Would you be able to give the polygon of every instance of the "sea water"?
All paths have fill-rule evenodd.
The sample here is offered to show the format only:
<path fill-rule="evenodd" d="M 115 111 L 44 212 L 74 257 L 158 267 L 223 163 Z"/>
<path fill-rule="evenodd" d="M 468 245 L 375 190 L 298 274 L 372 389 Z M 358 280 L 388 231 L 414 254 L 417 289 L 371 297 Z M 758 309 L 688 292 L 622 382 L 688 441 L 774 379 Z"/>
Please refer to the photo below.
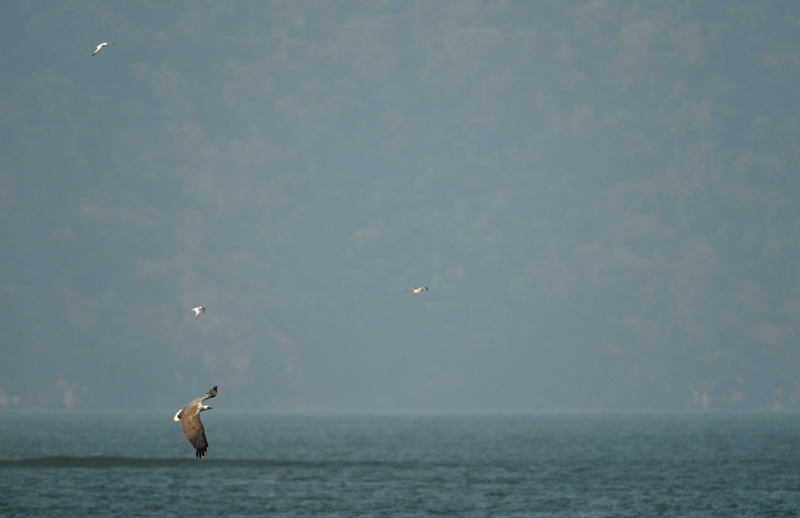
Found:
<path fill-rule="evenodd" d="M 202 414 L 210 446 L 205 457 L 198 460 L 170 412 L 0 411 L 0 517 L 274 516 L 385 517 L 427 516 L 566 517 L 711 517 L 796 516 L 800 513 L 800 416 L 793 414 L 684 414 L 662 413 L 624 414 L 306 414 L 240 413 L 215 410 Z"/>

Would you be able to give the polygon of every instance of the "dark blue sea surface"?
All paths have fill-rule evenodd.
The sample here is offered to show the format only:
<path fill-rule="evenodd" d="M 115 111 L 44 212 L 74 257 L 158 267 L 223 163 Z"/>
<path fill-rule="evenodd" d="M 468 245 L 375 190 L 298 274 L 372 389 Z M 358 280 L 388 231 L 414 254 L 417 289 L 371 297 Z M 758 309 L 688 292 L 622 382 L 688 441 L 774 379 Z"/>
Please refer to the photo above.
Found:
<path fill-rule="evenodd" d="M 792 414 L 396 414 L 248 414 L 215 410 L 202 414 L 210 446 L 206 457 L 198 461 L 170 412 L 0 411 L 0 517 L 149 516 L 292 516 L 362 516 L 699 517 L 796 516 L 800 515 L 800 416 Z"/>

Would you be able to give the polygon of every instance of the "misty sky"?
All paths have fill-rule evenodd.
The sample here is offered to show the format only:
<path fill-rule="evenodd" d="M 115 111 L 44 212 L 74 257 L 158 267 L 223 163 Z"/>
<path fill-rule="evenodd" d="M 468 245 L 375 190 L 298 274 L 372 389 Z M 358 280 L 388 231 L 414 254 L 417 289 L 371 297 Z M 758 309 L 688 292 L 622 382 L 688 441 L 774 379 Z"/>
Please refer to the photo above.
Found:
<path fill-rule="evenodd" d="M 364 1 L 331 2 L 3 2 L 0 13 L 0 408 L 176 408 L 219 384 L 215 408 L 500 410 L 575 409 L 800 409 L 800 3 L 792 1 L 491 1 Z M 199 304 L 208 310 L 196 321 L 190 309 Z M 92 58 L 97 43 L 116 42 Z M 412 295 L 407 288 L 425 285 L 430 291 Z"/>

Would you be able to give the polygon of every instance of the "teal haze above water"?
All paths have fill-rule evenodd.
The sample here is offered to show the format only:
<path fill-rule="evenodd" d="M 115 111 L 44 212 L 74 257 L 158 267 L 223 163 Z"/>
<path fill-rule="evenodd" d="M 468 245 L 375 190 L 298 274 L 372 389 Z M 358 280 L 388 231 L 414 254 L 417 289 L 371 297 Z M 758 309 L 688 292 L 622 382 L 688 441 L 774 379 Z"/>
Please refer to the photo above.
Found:
<path fill-rule="evenodd" d="M 366 2 L 5 2 L 0 14 L 0 408 L 177 409 L 217 384 L 221 395 L 212 407 L 230 410 L 468 410 L 615 409 L 798 410 L 800 399 L 800 3 L 787 1 Z M 424 294 L 405 293 L 411 286 L 428 286 Z M 114 42 L 92 57 L 96 44 Z M 208 308 L 196 321 L 192 307 Z"/>

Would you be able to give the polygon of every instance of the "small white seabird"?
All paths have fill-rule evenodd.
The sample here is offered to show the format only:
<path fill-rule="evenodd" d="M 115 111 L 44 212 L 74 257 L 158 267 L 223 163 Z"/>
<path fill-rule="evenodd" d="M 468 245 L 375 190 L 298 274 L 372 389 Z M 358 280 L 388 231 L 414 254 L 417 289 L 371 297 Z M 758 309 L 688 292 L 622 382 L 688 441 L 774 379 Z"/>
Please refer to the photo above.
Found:
<path fill-rule="evenodd" d="M 110 45 L 115 45 L 115 43 L 111 42 L 104 42 L 98 45 L 97 45 L 96 49 L 92 55 L 93 56 L 94 56 L 104 47 Z"/>
<path fill-rule="evenodd" d="M 201 313 L 205 314 L 206 309 L 205 307 L 199 306 L 192 309 L 192 310 L 195 314 L 195 319 L 196 321 L 199 317 Z"/>
<path fill-rule="evenodd" d="M 176 413 L 173 419 L 175 422 L 180 421 L 182 429 L 187 439 L 196 450 L 196 458 L 200 458 L 204 455 L 208 448 L 208 443 L 204 432 L 204 428 L 199 417 L 199 413 L 203 411 L 212 409 L 211 407 L 201 404 L 207 399 L 215 397 L 217 393 L 217 386 L 214 386 L 208 393 L 203 396 L 196 398 Z"/>
<path fill-rule="evenodd" d="M 405 291 L 407 292 L 412 291 L 410 292 L 416 293 L 420 293 L 424 291 L 428 291 L 428 288 L 425 286 L 421 286 L 423 287 L 413 287 Z"/>

